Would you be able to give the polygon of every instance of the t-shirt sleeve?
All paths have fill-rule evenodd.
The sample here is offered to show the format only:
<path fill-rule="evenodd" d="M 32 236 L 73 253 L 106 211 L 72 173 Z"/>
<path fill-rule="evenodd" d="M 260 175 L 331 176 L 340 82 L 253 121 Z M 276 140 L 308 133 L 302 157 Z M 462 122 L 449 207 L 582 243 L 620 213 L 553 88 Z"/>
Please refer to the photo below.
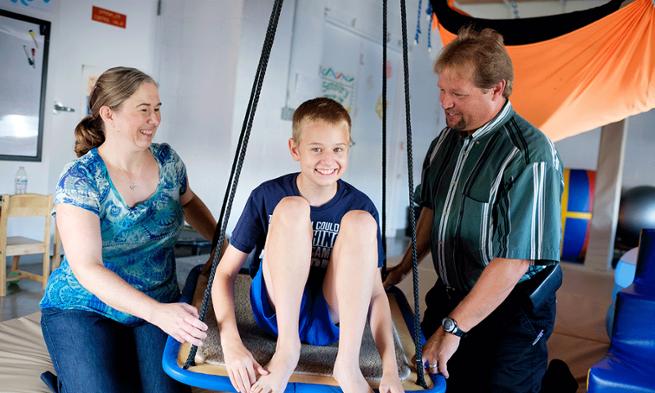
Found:
<path fill-rule="evenodd" d="M 537 264 L 548 264 L 559 260 L 561 232 L 561 206 L 562 178 L 561 172 L 551 164 L 544 162 L 536 162 L 527 166 L 512 183 L 507 192 L 501 195 L 495 206 L 498 219 L 497 228 L 494 238 L 494 256 L 503 258 L 532 260 Z"/>
<path fill-rule="evenodd" d="M 267 219 L 266 217 L 261 217 L 264 210 L 263 201 L 255 190 L 251 194 L 248 199 L 239 219 L 232 233 L 229 243 L 239 250 L 245 253 L 250 253 L 256 247 L 258 242 L 265 236 L 265 228 L 263 227 L 262 218 Z"/>
<path fill-rule="evenodd" d="M 378 255 L 378 266 L 379 268 L 384 266 L 385 255 L 382 238 L 381 229 L 381 224 L 378 212 L 374 205 L 373 206 L 371 201 L 371 208 L 369 208 L 369 211 L 372 215 L 377 223 L 377 233 Z"/>
<path fill-rule="evenodd" d="M 54 202 L 55 205 L 62 204 L 67 204 L 79 207 L 89 211 L 99 216 L 100 204 L 99 195 L 96 181 L 90 173 L 82 166 L 78 162 L 74 162 L 65 168 L 60 177 L 55 191 Z"/>
<path fill-rule="evenodd" d="M 188 187 L 188 181 L 186 168 L 184 163 L 180 156 L 167 144 L 162 144 L 162 149 L 167 149 L 170 151 L 170 155 L 171 165 L 173 166 L 176 180 L 180 187 L 180 195 L 182 195 L 187 191 Z"/>

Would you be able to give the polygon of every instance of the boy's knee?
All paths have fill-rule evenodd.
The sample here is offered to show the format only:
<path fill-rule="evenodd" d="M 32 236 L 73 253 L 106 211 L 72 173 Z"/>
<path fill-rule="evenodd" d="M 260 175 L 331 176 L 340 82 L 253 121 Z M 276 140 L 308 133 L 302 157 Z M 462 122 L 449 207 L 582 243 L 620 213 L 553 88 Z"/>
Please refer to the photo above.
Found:
<path fill-rule="evenodd" d="M 273 214 L 273 216 L 283 221 L 283 222 L 294 223 L 303 222 L 309 220 L 310 212 L 310 207 L 308 202 L 304 198 L 296 196 L 290 196 L 288 197 L 282 198 L 275 208 Z"/>
<path fill-rule="evenodd" d="M 341 230 L 351 230 L 355 233 L 364 236 L 372 236 L 376 238 L 378 226 L 376 221 L 372 215 L 368 212 L 363 210 L 352 210 L 345 214 L 341 222 Z"/>

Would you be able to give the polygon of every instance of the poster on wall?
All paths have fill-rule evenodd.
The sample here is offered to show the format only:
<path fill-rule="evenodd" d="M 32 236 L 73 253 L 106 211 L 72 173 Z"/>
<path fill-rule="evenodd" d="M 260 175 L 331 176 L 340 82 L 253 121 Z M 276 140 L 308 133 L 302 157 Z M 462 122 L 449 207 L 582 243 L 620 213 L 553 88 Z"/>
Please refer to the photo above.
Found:
<path fill-rule="evenodd" d="M 335 100 L 343 105 L 348 111 L 352 117 L 356 116 L 359 90 L 361 84 L 360 71 L 361 50 L 359 37 L 350 31 L 332 23 L 330 19 L 326 17 L 323 32 L 323 38 L 322 55 L 319 70 L 319 76 L 321 80 L 321 95 Z"/>
<path fill-rule="evenodd" d="M 354 75 L 343 72 L 330 66 L 320 66 L 321 88 L 321 96 L 333 99 L 343 105 L 348 111 L 352 113 L 354 102 L 356 83 L 356 79 Z"/>
<path fill-rule="evenodd" d="M 0 53 L 2 72 L 0 72 L 0 129 L 0 160 L 41 161 L 48 52 L 49 44 L 50 22 L 6 11 L 0 9 Z"/>
<path fill-rule="evenodd" d="M 33 9 L 43 11 L 51 11 L 55 9 L 56 0 L 0 0 L 0 4 L 12 6 L 20 11 L 20 9 Z"/>

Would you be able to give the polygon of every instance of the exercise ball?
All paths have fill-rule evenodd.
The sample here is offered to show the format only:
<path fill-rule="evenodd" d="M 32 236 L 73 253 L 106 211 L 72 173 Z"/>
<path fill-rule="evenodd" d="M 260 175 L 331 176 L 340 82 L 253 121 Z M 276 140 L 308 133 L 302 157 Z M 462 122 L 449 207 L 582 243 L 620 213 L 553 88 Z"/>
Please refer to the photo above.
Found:
<path fill-rule="evenodd" d="M 624 250 L 632 248 L 638 245 L 640 231 L 644 228 L 655 228 L 655 187 L 651 186 L 638 186 L 625 191 L 621 197 L 617 230 L 616 243 L 617 247 Z"/>
<path fill-rule="evenodd" d="M 564 168 L 564 190 L 562 194 L 561 206 L 562 242 L 561 259 L 570 262 L 583 262 L 589 239 L 592 212 L 594 196 L 595 176 L 595 171 Z"/>

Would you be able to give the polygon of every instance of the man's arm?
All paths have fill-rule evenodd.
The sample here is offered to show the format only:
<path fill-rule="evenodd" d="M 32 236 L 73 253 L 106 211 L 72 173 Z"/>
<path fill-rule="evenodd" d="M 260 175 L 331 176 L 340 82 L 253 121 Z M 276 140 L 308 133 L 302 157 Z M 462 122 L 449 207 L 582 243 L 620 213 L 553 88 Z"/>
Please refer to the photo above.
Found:
<path fill-rule="evenodd" d="M 530 260 L 495 258 L 490 263 L 483 271 L 480 277 L 470 292 L 449 315 L 463 331 L 469 331 L 493 312 L 508 296 L 530 265 Z M 459 346 L 460 338 L 453 334 L 445 333 L 440 326 L 426 343 L 423 360 L 433 364 L 438 363 L 438 370 L 448 378 L 447 363 Z"/>
<path fill-rule="evenodd" d="M 419 264 L 430 250 L 430 238 L 432 230 L 434 215 L 434 210 L 423 207 L 418 218 L 416 231 L 417 253 L 417 260 Z M 384 281 L 384 288 L 388 288 L 401 282 L 412 268 L 412 250 L 410 244 L 404 254 L 399 264 L 389 269 L 387 276 Z"/>
<path fill-rule="evenodd" d="M 379 271 L 374 283 L 370 307 L 370 326 L 374 340 L 382 361 L 383 374 L 380 386 L 380 392 L 393 392 L 402 391 L 402 387 L 399 378 L 392 332 L 392 319 L 388 299 L 382 283 Z"/>
<path fill-rule="evenodd" d="M 478 324 L 488 316 L 505 300 L 521 278 L 527 271 L 531 262 L 527 260 L 494 258 L 490 263 L 483 271 L 479 279 L 467 296 L 460 302 L 450 315 L 450 317 L 456 320 L 461 329 L 468 331 Z"/>

